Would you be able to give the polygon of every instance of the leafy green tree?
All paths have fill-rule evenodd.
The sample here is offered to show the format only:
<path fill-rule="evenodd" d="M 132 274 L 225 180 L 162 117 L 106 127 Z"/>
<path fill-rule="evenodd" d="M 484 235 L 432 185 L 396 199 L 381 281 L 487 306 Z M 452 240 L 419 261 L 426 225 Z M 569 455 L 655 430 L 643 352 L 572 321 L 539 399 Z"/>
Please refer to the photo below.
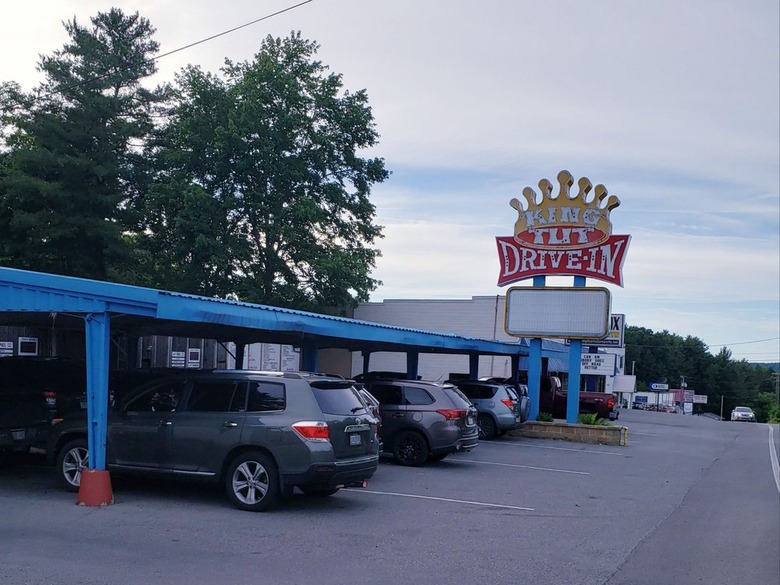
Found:
<path fill-rule="evenodd" d="M 152 131 L 155 106 L 165 98 L 163 90 L 149 91 L 140 82 L 155 72 L 153 57 L 159 46 L 152 38 L 155 31 L 148 21 L 136 14 L 127 15 L 115 8 L 91 18 L 91 26 L 82 26 L 74 19 L 63 24 L 70 38 L 62 49 L 40 59 L 39 68 L 46 80 L 32 93 L 24 93 L 16 83 L 4 83 L 0 92 L 0 114 L 3 127 L 0 166 L 0 265 L 99 279 L 119 279 L 135 272 L 126 268 L 132 249 L 124 234 L 136 224 L 129 203 L 137 196 L 142 182 L 144 157 L 139 147 Z"/>
<path fill-rule="evenodd" d="M 170 113 L 170 121 L 154 148 L 160 176 L 138 208 L 148 220 L 144 227 L 150 238 L 144 243 L 147 261 L 164 287 L 186 288 L 187 292 L 239 298 L 244 301 L 323 311 L 330 307 L 345 307 L 368 299 L 368 293 L 380 283 L 369 275 L 380 252 L 371 246 L 381 235 L 381 227 L 374 224 L 375 207 L 369 200 L 371 187 L 389 177 L 381 158 L 361 158 L 360 151 L 376 145 L 378 138 L 366 92 L 342 90 L 342 78 L 314 58 L 318 45 L 294 33 L 284 39 L 266 38 L 252 62 L 236 63 L 227 61 L 219 76 L 189 66 L 177 77 L 176 104 Z"/>

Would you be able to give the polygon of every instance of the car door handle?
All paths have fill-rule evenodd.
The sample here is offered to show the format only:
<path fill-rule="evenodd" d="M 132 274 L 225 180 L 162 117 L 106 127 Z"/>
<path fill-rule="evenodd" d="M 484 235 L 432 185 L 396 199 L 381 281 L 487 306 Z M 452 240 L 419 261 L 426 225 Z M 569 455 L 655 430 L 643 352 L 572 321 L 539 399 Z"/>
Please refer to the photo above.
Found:
<path fill-rule="evenodd" d="M 174 423 L 172 421 L 168 420 L 161 420 L 159 423 L 160 426 L 170 426 Z"/>
<path fill-rule="evenodd" d="M 398 412 L 392 415 L 393 418 L 402 418 L 405 416 L 404 413 Z"/>
<path fill-rule="evenodd" d="M 226 428 L 234 428 L 238 426 L 238 423 L 231 421 L 225 421 L 222 426 Z"/>

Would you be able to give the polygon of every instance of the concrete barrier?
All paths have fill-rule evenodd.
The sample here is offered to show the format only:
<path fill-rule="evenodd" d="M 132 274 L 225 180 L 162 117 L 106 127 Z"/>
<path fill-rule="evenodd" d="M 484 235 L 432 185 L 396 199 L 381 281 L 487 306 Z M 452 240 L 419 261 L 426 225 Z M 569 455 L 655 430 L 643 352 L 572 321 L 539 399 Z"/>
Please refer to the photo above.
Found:
<path fill-rule="evenodd" d="M 563 422 L 552 422 L 528 421 L 520 429 L 512 431 L 512 435 L 533 438 L 554 439 L 584 443 L 627 446 L 628 427 L 613 425 L 596 425 L 570 424 Z"/>

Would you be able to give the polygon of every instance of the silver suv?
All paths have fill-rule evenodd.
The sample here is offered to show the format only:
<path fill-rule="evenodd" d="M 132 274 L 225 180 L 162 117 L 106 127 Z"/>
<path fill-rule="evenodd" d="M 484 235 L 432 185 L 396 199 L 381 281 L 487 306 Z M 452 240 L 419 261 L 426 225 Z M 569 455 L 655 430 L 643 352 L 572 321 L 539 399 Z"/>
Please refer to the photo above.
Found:
<path fill-rule="evenodd" d="M 477 418 L 480 438 L 489 440 L 521 427 L 528 418 L 530 406 L 528 399 L 527 388 L 523 385 L 514 385 L 490 381 L 462 380 L 451 380 L 475 406 L 478 412 Z"/>
<path fill-rule="evenodd" d="M 419 466 L 429 461 L 439 461 L 445 458 L 448 454 L 472 449 L 478 445 L 478 431 L 476 423 L 476 409 L 456 387 L 447 383 L 427 382 L 419 380 L 372 379 L 363 382 L 366 388 L 378 400 L 382 423 L 380 432 L 386 452 L 392 453 L 396 462 L 402 465 Z"/>
<path fill-rule="evenodd" d="M 334 494 L 342 487 L 364 487 L 377 468 L 379 447 L 378 421 L 371 413 L 351 381 L 329 376 L 305 373 L 224 370 L 202 373 L 193 372 L 154 381 L 128 393 L 117 408 L 109 411 L 106 462 L 111 471 L 150 474 L 165 474 L 223 482 L 231 502 L 242 510 L 261 511 L 276 503 L 282 495 L 290 495 L 295 485 L 306 494 L 325 496 Z M 55 425 L 48 449 L 62 483 L 71 491 L 78 491 L 82 472 L 88 464 L 86 421 L 84 414 Z"/>

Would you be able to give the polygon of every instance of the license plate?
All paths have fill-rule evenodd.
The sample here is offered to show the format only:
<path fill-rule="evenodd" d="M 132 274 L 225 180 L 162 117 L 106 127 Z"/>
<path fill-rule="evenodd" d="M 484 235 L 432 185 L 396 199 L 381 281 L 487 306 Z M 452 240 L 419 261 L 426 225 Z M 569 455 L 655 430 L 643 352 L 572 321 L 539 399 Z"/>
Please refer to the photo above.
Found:
<path fill-rule="evenodd" d="M 471 416 L 470 415 L 467 419 L 467 424 L 469 425 L 473 425 L 474 423 L 474 418 Z"/>
<path fill-rule="evenodd" d="M 24 440 L 25 438 L 25 430 L 13 430 L 12 429 L 11 434 L 13 440 Z"/>
<path fill-rule="evenodd" d="M 349 442 L 350 446 L 357 446 L 361 444 L 361 436 L 358 434 L 353 434 L 349 435 Z"/>

